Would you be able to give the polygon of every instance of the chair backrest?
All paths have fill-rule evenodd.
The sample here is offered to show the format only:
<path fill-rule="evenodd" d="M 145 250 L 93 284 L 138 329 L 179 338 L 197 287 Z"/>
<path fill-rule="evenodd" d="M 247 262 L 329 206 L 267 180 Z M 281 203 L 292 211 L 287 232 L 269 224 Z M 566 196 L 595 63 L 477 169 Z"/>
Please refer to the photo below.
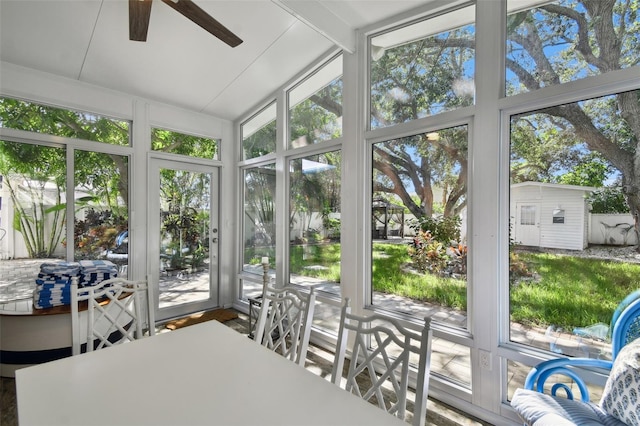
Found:
<path fill-rule="evenodd" d="M 263 289 L 262 302 L 254 336 L 255 341 L 295 362 L 304 367 L 315 306 L 315 293 L 313 288 L 306 294 L 290 286 L 278 289 L 270 287 L 265 283 Z"/>
<path fill-rule="evenodd" d="M 618 305 L 612 316 L 608 332 L 607 338 L 611 338 L 612 336 L 613 329 L 618 319 L 622 313 L 631 303 L 640 298 L 640 288 L 631 293 L 626 296 Z"/>
<path fill-rule="evenodd" d="M 613 324 L 612 337 L 612 359 L 615 360 L 622 347 L 634 340 L 640 337 L 640 299 L 635 297 L 635 300 L 626 306 L 619 315 Z"/>
<path fill-rule="evenodd" d="M 72 355 L 80 354 L 84 344 L 87 352 L 144 337 L 145 331 L 150 335 L 155 334 L 155 325 L 152 290 L 147 280 L 143 281 L 132 281 L 121 278 L 110 279 L 91 286 L 79 287 L 78 278 L 73 276 L 71 286 Z"/>
<path fill-rule="evenodd" d="M 377 402 L 378 406 L 393 415 L 405 421 L 409 380 L 410 363 L 414 363 L 418 365 L 412 425 L 423 426 L 426 420 L 426 411 L 430 366 L 432 335 L 430 324 L 430 318 L 426 316 L 424 325 L 417 331 L 406 328 L 396 319 L 377 314 L 364 317 L 352 314 L 347 297 L 342 308 L 336 352 L 331 381 L 337 385 L 341 385 L 349 334 L 352 334 L 351 358 L 346 376 L 345 389 L 370 402 Z"/>

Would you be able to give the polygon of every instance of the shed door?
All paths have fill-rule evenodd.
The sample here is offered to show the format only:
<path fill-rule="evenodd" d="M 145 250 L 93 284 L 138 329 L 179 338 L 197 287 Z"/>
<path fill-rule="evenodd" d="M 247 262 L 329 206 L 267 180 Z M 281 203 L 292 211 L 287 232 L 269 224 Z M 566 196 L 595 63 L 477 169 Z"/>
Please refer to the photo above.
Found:
<path fill-rule="evenodd" d="M 516 206 L 515 242 L 520 245 L 533 246 L 540 246 L 540 203 L 517 203 Z"/>

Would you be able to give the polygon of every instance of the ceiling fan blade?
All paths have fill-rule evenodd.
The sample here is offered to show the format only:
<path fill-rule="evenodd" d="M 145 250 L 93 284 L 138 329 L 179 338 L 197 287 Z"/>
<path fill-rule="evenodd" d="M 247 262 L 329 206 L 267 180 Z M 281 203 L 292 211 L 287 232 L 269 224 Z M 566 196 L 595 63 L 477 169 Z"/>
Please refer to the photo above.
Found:
<path fill-rule="evenodd" d="M 149 24 L 152 2 L 152 0 L 129 0 L 129 24 L 130 40 L 135 41 L 146 41 Z"/>
<path fill-rule="evenodd" d="M 230 46 L 235 47 L 242 43 L 242 40 L 190 0 L 161 0 L 183 15 Z"/>

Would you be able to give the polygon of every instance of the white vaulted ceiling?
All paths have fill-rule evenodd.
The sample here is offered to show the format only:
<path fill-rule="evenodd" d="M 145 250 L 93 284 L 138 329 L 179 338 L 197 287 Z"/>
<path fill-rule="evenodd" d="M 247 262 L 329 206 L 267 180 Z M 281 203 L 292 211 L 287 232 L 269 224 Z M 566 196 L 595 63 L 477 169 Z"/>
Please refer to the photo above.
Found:
<path fill-rule="evenodd" d="M 338 1 L 316 0 L 232 0 L 194 0 L 195 3 L 241 38 L 244 42 L 236 48 L 231 48 L 159 0 L 153 1 L 147 42 L 129 41 L 128 0 L 0 0 L 0 61 L 46 72 L 234 121 L 333 46 L 338 46 L 352 52 L 355 46 L 355 30 L 418 6 L 427 1 L 381 0 L 358 0 Z"/>

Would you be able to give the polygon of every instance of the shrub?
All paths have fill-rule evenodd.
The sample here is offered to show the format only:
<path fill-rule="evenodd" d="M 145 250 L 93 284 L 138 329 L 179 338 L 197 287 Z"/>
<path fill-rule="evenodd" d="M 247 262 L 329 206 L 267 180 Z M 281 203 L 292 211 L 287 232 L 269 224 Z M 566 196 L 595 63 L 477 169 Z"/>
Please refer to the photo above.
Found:
<path fill-rule="evenodd" d="M 461 218 L 457 217 L 423 217 L 408 225 L 417 233 L 409 250 L 409 254 L 416 269 L 424 273 L 428 272 L 440 276 L 466 275 L 467 267 L 467 246 L 459 243 Z"/>
<path fill-rule="evenodd" d="M 462 244 L 458 244 L 457 246 L 453 246 L 449 248 L 451 255 L 451 259 L 449 263 L 450 271 L 453 274 L 462 275 L 466 275 L 467 271 L 467 246 Z"/>
<path fill-rule="evenodd" d="M 460 229 L 461 219 L 456 216 L 452 217 L 423 217 L 418 219 L 409 226 L 417 233 L 420 231 L 428 231 L 434 240 L 441 242 L 446 245 L 460 241 Z"/>
<path fill-rule="evenodd" d="M 74 229 L 74 237 L 76 245 L 75 254 L 76 259 L 95 258 L 104 251 L 115 246 L 115 239 L 120 232 L 127 229 L 128 224 L 126 217 L 114 215 L 111 211 L 98 211 L 94 209 L 88 209 L 85 214 L 85 220 L 75 220 Z"/>
<path fill-rule="evenodd" d="M 408 251 L 411 258 L 416 269 L 424 273 L 428 272 L 439 275 L 444 271 L 449 261 L 449 257 L 443 244 L 436 240 L 429 231 L 419 231 Z"/>
<path fill-rule="evenodd" d="M 517 283 L 523 278 L 530 277 L 534 274 L 529 270 L 528 264 L 524 261 L 520 259 L 518 253 L 511 251 L 509 254 L 509 281 L 512 285 Z"/>
<path fill-rule="evenodd" d="M 605 187 L 592 192 L 587 198 L 587 201 L 591 204 L 592 208 L 591 213 L 629 213 L 629 207 L 625 199 L 621 188 L 617 187 Z"/>

